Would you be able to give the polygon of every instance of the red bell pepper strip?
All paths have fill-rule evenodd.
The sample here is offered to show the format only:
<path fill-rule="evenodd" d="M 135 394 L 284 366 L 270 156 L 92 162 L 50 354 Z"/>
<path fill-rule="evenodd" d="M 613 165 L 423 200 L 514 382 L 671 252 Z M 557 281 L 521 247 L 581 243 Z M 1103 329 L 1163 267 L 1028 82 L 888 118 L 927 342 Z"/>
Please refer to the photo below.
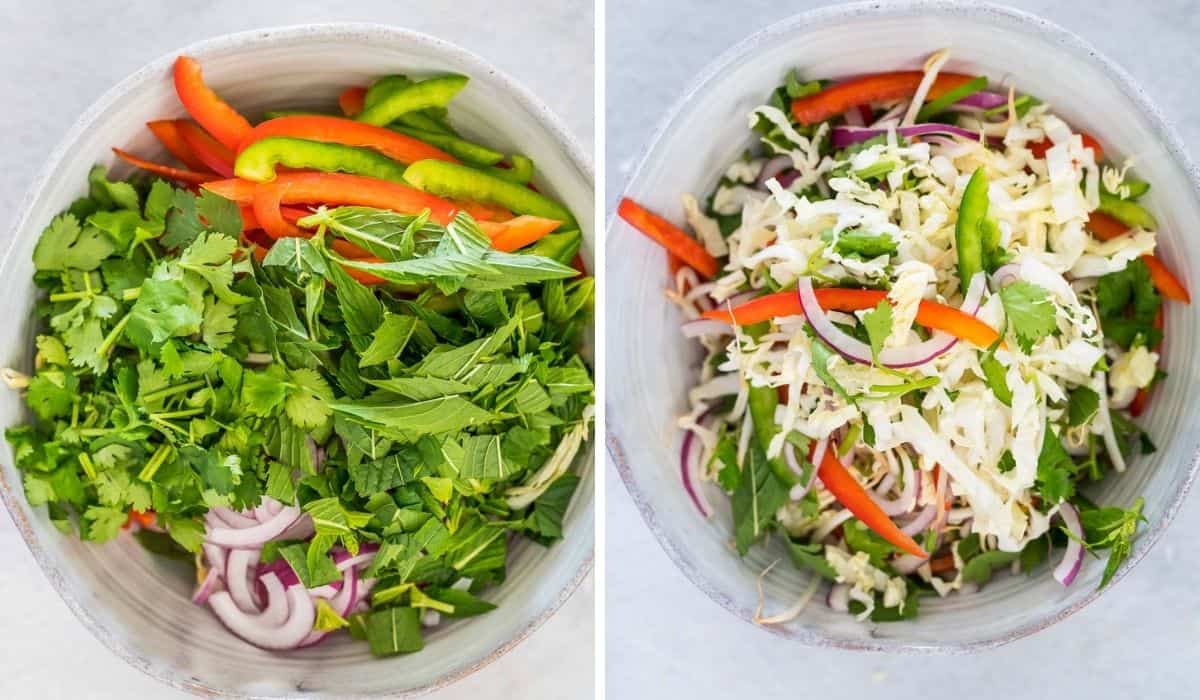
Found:
<path fill-rule="evenodd" d="M 489 222 L 505 222 L 513 219 L 514 215 L 511 211 L 499 205 L 493 203 L 453 199 L 449 199 L 455 206 L 471 215 L 478 223 Z"/>
<path fill-rule="evenodd" d="M 347 88 L 340 94 L 338 99 L 339 105 L 345 116 L 350 117 L 355 116 L 363 111 L 365 104 L 365 99 L 367 92 L 367 88 L 355 86 Z"/>
<path fill-rule="evenodd" d="M 206 130 L 229 149 L 235 149 L 252 127 L 247 119 L 220 98 L 215 92 L 204 83 L 199 63 L 195 59 L 185 56 L 179 56 L 174 65 L 174 82 L 177 94 L 188 113 Z"/>
<path fill-rule="evenodd" d="M 232 177 L 234 173 L 234 165 L 236 158 L 235 153 L 198 126 L 190 121 L 180 121 L 177 126 L 180 136 L 191 151 L 207 168 L 224 177 Z"/>
<path fill-rule="evenodd" d="M 253 210 L 253 205 L 241 205 L 240 209 L 243 221 L 243 231 L 261 229 Z M 280 211 L 285 220 L 294 222 L 312 213 L 302 208 L 281 206 Z"/>
<path fill-rule="evenodd" d="M 924 559 L 929 557 L 928 553 L 909 536 L 904 533 L 879 506 L 871 497 L 866 490 L 840 462 L 838 458 L 836 445 L 831 440 L 818 467 L 817 476 L 821 483 L 841 504 L 870 529 L 894 546 L 911 555 Z"/>
<path fill-rule="evenodd" d="M 442 160 L 457 163 L 457 159 L 441 150 L 422 141 L 389 129 L 339 117 L 319 115 L 296 115 L 277 118 L 259 124 L 252 129 L 238 148 L 239 154 L 249 146 L 265 138 L 281 136 L 359 147 L 369 148 L 402 163 L 409 164 L 426 159 Z"/>
<path fill-rule="evenodd" d="M 304 236 L 296 225 L 284 219 L 281 212 L 281 201 L 284 194 L 289 188 L 285 185 L 278 185 L 273 184 L 261 184 L 257 187 L 252 201 L 254 214 L 260 226 L 271 238 L 300 237 Z"/>
<path fill-rule="evenodd" d="M 576 253 L 570 265 L 582 276 L 587 276 L 588 274 L 587 267 L 580 253 Z"/>
<path fill-rule="evenodd" d="M 719 271 L 719 263 L 705 248 L 700 242 L 663 218 L 644 208 L 629 198 L 622 198 L 618 208 L 618 214 L 631 225 L 667 249 L 668 253 L 676 256 L 692 267 L 705 278 L 713 278 Z"/>
<path fill-rule="evenodd" d="M 156 521 L 156 517 L 154 511 L 149 511 L 143 512 L 135 510 L 130 510 L 128 514 L 127 519 L 121 529 L 128 529 L 135 523 L 143 528 L 153 526 Z"/>
<path fill-rule="evenodd" d="M 830 86 L 816 93 L 792 100 L 791 111 L 795 119 L 803 125 L 809 125 L 821 122 L 845 112 L 851 108 L 862 104 L 906 98 L 914 94 L 925 76 L 923 71 L 897 71 L 870 75 L 844 81 Z M 945 93 L 975 79 L 975 76 L 941 72 L 934 81 L 925 100 L 935 99 Z"/>
<path fill-rule="evenodd" d="M 493 248 L 506 252 L 512 252 L 535 242 L 558 228 L 562 222 L 556 220 L 528 215 L 523 215 L 504 222 L 479 222 L 480 229 L 491 238 Z"/>
<path fill-rule="evenodd" d="M 924 299 L 919 305 L 915 321 L 919 324 L 931 329 L 943 331 L 985 349 L 1001 337 L 997 332 L 981 320 L 956 308 Z M 793 290 L 766 295 L 752 300 L 730 310 L 718 308 L 704 313 L 703 317 L 726 322 L 735 322 L 739 325 L 748 325 L 785 316 L 799 315 L 803 314 L 798 295 Z M 849 312 L 874 308 L 888 296 L 885 291 L 836 288 L 820 288 L 814 290 L 818 303 L 822 309 Z"/>
<path fill-rule="evenodd" d="M 179 120 L 157 120 L 155 121 L 147 122 L 147 126 L 155 136 L 172 155 L 191 170 L 200 172 L 208 169 L 201 160 L 196 157 L 183 139 L 178 128 Z"/>
<path fill-rule="evenodd" d="M 1149 269 L 1150 275 L 1154 285 L 1163 296 L 1172 300 L 1190 304 L 1190 295 L 1185 287 L 1157 256 L 1151 255 L 1143 255 L 1142 259 Z"/>
<path fill-rule="evenodd" d="M 1088 134 L 1080 132 L 1084 148 L 1091 148 L 1094 153 L 1094 160 L 1098 163 L 1103 160 L 1104 152 L 1098 141 Z M 1040 141 L 1030 144 L 1029 148 L 1032 154 L 1037 158 L 1041 159 L 1045 157 L 1045 152 L 1055 144 L 1047 138 L 1045 138 Z"/>
<path fill-rule="evenodd" d="M 452 221 L 460 207 L 454 203 L 401 184 L 365 177 L 340 173 L 288 173 L 279 175 L 271 184 L 285 187 L 280 200 L 282 204 L 315 203 L 330 205 L 355 205 L 391 210 L 407 214 L 419 214 L 426 209 L 430 210 L 430 220 L 444 226 Z M 253 203 L 257 183 L 235 178 L 205 183 L 204 188 L 240 204 Z"/>
<path fill-rule="evenodd" d="M 194 185 L 209 182 L 219 178 L 218 176 L 208 173 L 202 173 L 184 170 L 146 160 L 114 147 L 113 151 L 118 157 L 136 167 L 175 181 Z"/>
<path fill-rule="evenodd" d="M 1150 254 L 1141 256 L 1150 271 L 1151 278 L 1157 290 L 1165 297 L 1172 300 L 1190 304 L 1190 295 L 1186 288 L 1156 255 Z M 1111 240 L 1129 232 L 1130 228 L 1112 216 L 1094 210 L 1089 216 L 1087 227 L 1098 240 L 1105 241 Z"/>

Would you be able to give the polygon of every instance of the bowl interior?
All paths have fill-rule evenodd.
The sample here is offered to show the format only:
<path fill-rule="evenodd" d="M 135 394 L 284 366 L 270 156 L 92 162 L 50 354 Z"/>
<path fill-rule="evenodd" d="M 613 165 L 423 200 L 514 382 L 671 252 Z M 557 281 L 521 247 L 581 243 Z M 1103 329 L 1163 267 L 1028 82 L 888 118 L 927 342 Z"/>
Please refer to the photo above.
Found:
<path fill-rule="evenodd" d="M 752 37 L 716 63 L 669 116 L 628 186 L 628 196 L 681 221 L 680 193 L 708 194 L 728 164 L 754 143 L 745 117 L 794 66 L 804 80 L 919 67 L 930 52 L 949 46 L 953 55 L 947 70 L 983 75 L 1045 100 L 1074 126 L 1098 137 L 1107 152 L 1134 159 L 1139 176 L 1154 184 L 1147 201 L 1161 223 L 1159 255 L 1190 285 L 1200 278 L 1200 258 L 1185 254 L 1200 207 L 1194 172 L 1168 129 L 1129 79 L 1070 33 L 1031 16 L 995 8 L 937 3 L 838 7 L 798 16 Z M 608 327 L 623 329 L 607 335 L 607 361 L 621 380 L 608 383 L 609 449 L 637 505 L 669 554 L 692 580 L 719 603 L 745 619 L 752 619 L 757 603 L 756 578 L 772 561 L 784 560 L 764 578 L 767 614 L 792 606 L 807 586 L 809 577 L 791 566 L 781 544 L 756 548 L 742 560 L 733 552 L 729 500 L 714 490 L 709 495 L 718 512 L 706 522 L 693 507 L 681 486 L 678 468 L 681 434 L 673 421 L 686 410 L 686 393 L 696 376 L 698 352 L 677 330 L 682 317 L 661 295 L 669 284 L 663 251 L 619 220 L 610 228 L 608 267 Z M 1015 639 L 1059 620 L 1094 598 L 1104 561 L 1089 560 L 1071 588 L 1054 582 L 1047 565 L 1030 576 L 999 576 L 976 595 L 924 600 L 916 621 L 872 625 L 814 603 L 791 623 L 769 628 L 778 634 L 816 644 L 882 650 L 965 650 Z M 1167 304 L 1165 362 L 1170 379 L 1157 390 L 1148 415 L 1140 419 L 1160 448 L 1088 494 L 1108 503 L 1126 505 L 1144 494 L 1149 522 L 1121 572 L 1129 571 L 1163 530 L 1190 484 L 1200 443 L 1200 408 L 1192 399 L 1200 382 L 1191 349 L 1198 329 L 1194 306 Z"/>
<path fill-rule="evenodd" d="M 148 555 L 128 537 L 103 546 L 85 545 L 56 531 L 43 512 L 27 506 L 7 442 L 0 447 L 4 499 L 52 583 L 95 635 L 130 663 L 174 685 L 205 693 L 257 696 L 303 695 L 391 695 L 442 685 L 477 668 L 520 640 L 565 600 L 590 564 L 594 534 L 590 455 L 579 468 L 585 480 L 566 516 L 566 539 L 550 549 L 522 542 L 510 554 L 508 580 L 486 596 L 500 607 L 488 615 L 443 626 L 426 636 L 426 648 L 419 654 L 376 660 L 363 645 L 341 635 L 318 647 L 282 655 L 263 651 L 235 639 L 207 610 L 190 604 L 189 568 Z M 201 60 L 207 81 L 254 120 L 267 108 L 334 106 L 340 90 L 396 71 L 418 76 L 448 72 L 466 73 L 472 82 L 454 101 L 451 119 L 468 137 L 498 148 L 526 153 L 538 164 L 537 186 L 566 202 L 583 224 L 587 262 L 591 264 L 593 188 L 589 163 L 547 110 L 506 77 L 466 51 L 424 35 L 371 25 L 333 25 L 252 32 L 209 41 L 183 50 Z M 82 118 L 54 156 L 34 190 L 4 263 L 0 284 L 15 320 L 0 337 L 0 364 L 30 371 L 34 332 L 31 251 L 44 225 L 75 198 L 84 194 L 87 170 L 96 162 L 113 165 L 112 145 L 155 158 L 163 152 L 143 125 L 147 120 L 184 115 L 170 81 L 171 55 L 153 63 L 113 89 Z M 13 392 L 0 392 L 0 424 L 10 426 L 28 419 L 21 401 Z"/>

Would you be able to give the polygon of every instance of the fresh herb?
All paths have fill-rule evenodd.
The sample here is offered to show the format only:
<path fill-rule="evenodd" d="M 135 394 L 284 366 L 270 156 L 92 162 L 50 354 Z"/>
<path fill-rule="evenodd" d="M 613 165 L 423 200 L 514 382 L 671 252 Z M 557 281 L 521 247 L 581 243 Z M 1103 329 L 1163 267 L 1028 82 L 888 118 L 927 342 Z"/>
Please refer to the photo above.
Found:
<path fill-rule="evenodd" d="M 1153 325 L 1163 300 L 1155 288 L 1146 264 L 1140 259 L 1131 262 L 1122 270 L 1099 277 L 1096 288 L 1096 305 L 1102 329 L 1106 337 L 1127 350 L 1139 343 L 1153 348 L 1161 342 L 1162 332 Z"/>
<path fill-rule="evenodd" d="M 1110 553 L 1100 584 L 1101 589 L 1107 585 L 1123 561 L 1128 557 L 1132 550 L 1132 541 L 1136 533 L 1139 522 L 1147 522 L 1142 513 L 1144 499 L 1140 496 L 1128 510 L 1117 507 L 1110 507 L 1081 510 L 1080 518 L 1085 534 L 1085 543 L 1089 550 L 1108 549 Z"/>
<path fill-rule="evenodd" d="M 874 362 L 878 363 L 878 356 L 886 340 L 892 332 L 893 326 L 893 310 L 891 304 L 884 298 L 875 308 L 865 313 L 861 319 L 867 332 Z"/>
<path fill-rule="evenodd" d="M 1001 290 L 1000 295 L 1009 326 L 1014 332 L 1022 350 L 1028 354 L 1036 342 L 1056 330 L 1055 309 L 1047 291 L 1043 288 L 1022 280 L 1010 284 Z"/>
<path fill-rule="evenodd" d="M 1060 441 L 1051 424 L 1047 423 L 1044 430 L 1043 443 L 1038 457 L 1035 487 L 1046 504 L 1052 505 L 1071 498 L 1075 492 L 1074 476 L 1076 471 L 1076 466 Z"/>

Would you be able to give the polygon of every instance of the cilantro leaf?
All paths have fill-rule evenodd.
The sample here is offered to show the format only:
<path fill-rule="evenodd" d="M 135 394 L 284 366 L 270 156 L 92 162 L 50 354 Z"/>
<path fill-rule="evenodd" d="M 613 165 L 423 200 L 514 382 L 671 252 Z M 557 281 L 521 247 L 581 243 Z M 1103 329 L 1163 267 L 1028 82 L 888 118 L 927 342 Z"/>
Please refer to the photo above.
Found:
<path fill-rule="evenodd" d="M 1019 345 L 1024 352 L 1028 353 L 1037 341 L 1057 330 L 1054 305 L 1045 289 L 1023 280 L 1019 280 L 1002 289 L 1000 295 L 1009 325 L 1016 335 Z"/>
<path fill-rule="evenodd" d="M 116 251 L 116 245 L 98 229 L 90 226 L 83 229 L 76 217 L 70 214 L 62 214 L 54 219 L 43 232 L 34 249 L 33 258 L 36 270 L 53 271 L 71 269 L 90 271 L 98 268 L 104 260 Z"/>
<path fill-rule="evenodd" d="M 873 361 L 878 362 L 879 353 L 892 331 L 893 325 L 893 310 L 891 304 L 884 298 L 874 309 L 864 314 L 862 318 L 863 325 L 866 329 L 870 343 Z"/>
<path fill-rule="evenodd" d="M 1090 549 L 1109 549 L 1110 553 L 1100 584 L 1101 589 L 1107 585 L 1123 561 L 1128 557 L 1132 550 L 1132 541 L 1136 533 L 1139 522 L 1147 522 L 1142 513 L 1145 498 L 1139 497 L 1129 510 L 1113 507 L 1081 510 L 1080 518 L 1085 534 L 1086 546 Z"/>
<path fill-rule="evenodd" d="M 1075 490 L 1074 478 L 1075 465 L 1061 443 L 1051 424 L 1047 422 L 1044 432 L 1043 443 L 1038 457 L 1036 481 L 1035 485 L 1044 500 L 1049 504 L 1055 504 L 1073 497 Z"/>

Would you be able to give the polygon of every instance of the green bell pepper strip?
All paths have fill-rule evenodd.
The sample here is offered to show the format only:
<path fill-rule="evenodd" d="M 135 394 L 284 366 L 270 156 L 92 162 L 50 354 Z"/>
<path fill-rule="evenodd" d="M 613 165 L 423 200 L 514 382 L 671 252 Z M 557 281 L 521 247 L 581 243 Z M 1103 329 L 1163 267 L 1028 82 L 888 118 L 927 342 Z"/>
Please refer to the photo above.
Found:
<path fill-rule="evenodd" d="M 775 412 L 780 400 L 776 388 L 750 386 L 748 390 L 748 409 L 751 414 L 755 439 L 765 454 L 770 443 L 779 430 L 775 420 Z M 789 488 L 800 482 L 800 475 L 795 474 L 780 458 L 770 458 L 768 463 L 772 471 L 779 480 Z"/>
<path fill-rule="evenodd" d="M 439 197 L 460 200 L 470 200 L 501 205 L 516 214 L 528 214 L 562 221 L 565 229 L 577 227 L 577 221 L 564 206 L 523 186 L 480 171 L 464 165 L 432 160 L 422 160 L 409 166 L 403 178 L 415 188 Z"/>
<path fill-rule="evenodd" d="M 1128 190 L 1128 195 L 1126 199 L 1136 200 L 1147 193 L 1150 188 L 1150 183 L 1141 180 L 1131 179 L 1126 179 L 1120 184 Z M 1115 196 L 1120 196 L 1115 192 L 1111 192 L 1106 187 L 1104 191 Z"/>
<path fill-rule="evenodd" d="M 401 115 L 397 120 L 400 124 L 413 128 L 422 129 L 452 136 L 458 135 L 446 120 L 447 110 L 443 107 L 437 107 Z M 369 87 L 364 97 L 364 109 L 370 109 L 381 102 L 394 92 L 405 89 L 413 85 L 413 81 L 406 76 L 397 74 L 383 77 L 378 80 Z"/>
<path fill-rule="evenodd" d="M 1140 228 L 1150 231 L 1157 231 L 1157 223 L 1155 218 L 1142 206 L 1131 200 L 1122 200 L 1118 196 L 1101 191 L 1099 205 L 1096 210 L 1115 218 L 1131 228 Z"/>
<path fill-rule="evenodd" d="M 474 143 L 447 134 L 405 126 L 390 126 L 394 130 L 417 139 L 436 147 L 454 156 L 467 164 L 485 167 L 495 165 L 503 160 L 505 154 Z"/>
<path fill-rule="evenodd" d="M 357 116 L 357 120 L 378 126 L 384 126 L 407 114 L 433 107 L 445 107 L 466 85 L 469 79 L 461 75 L 448 75 L 412 84 L 404 88 L 390 92 L 377 103 L 365 109 Z"/>
<path fill-rule="evenodd" d="M 528 254 L 552 259 L 569 266 L 581 247 L 582 237 L 580 230 L 572 230 L 549 234 L 543 237 L 533 244 L 520 250 L 518 254 Z"/>
<path fill-rule="evenodd" d="M 257 182 L 267 182 L 275 179 L 277 165 L 300 169 L 309 169 L 327 172 L 340 172 L 366 176 L 398 183 L 404 183 L 405 166 L 370 149 L 288 137 L 268 137 L 252 144 L 238 155 L 234 169 L 236 177 Z"/>
<path fill-rule="evenodd" d="M 284 109 L 280 110 L 271 110 L 263 113 L 263 121 L 289 116 L 332 116 L 332 114 L 327 112 L 320 112 L 313 110 Z"/>
<path fill-rule="evenodd" d="M 980 76 L 946 92 L 937 98 L 929 101 L 920 109 L 916 117 L 916 122 L 924 122 L 941 112 L 951 105 L 967 97 L 983 90 L 987 87 L 988 81 L 985 76 Z"/>
<path fill-rule="evenodd" d="M 511 164 L 511 168 L 490 167 L 485 172 L 500 178 L 526 186 L 532 179 L 534 174 L 534 165 L 532 160 L 518 154 L 514 154 L 508 157 Z"/>
<path fill-rule="evenodd" d="M 965 190 L 960 204 L 956 226 L 955 237 L 958 259 L 958 269 L 961 287 L 965 289 L 975 275 L 984 270 L 984 235 L 983 224 L 988 212 L 988 181 L 982 168 L 978 168 L 972 175 Z"/>

